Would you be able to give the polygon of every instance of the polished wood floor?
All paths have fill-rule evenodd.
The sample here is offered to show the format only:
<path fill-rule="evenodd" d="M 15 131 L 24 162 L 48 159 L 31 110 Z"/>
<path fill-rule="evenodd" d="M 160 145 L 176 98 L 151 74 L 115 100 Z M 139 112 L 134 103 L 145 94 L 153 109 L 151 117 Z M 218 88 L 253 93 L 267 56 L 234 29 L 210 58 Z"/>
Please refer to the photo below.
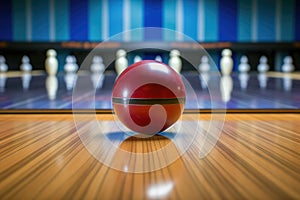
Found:
<path fill-rule="evenodd" d="M 121 172 L 107 167 L 94 158 L 85 148 L 77 134 L 72 115 L 19 115 L 6 115 L 2 114 L 0 120 L 0 199 L 145 199 L 155 199 L 159 198 L 176 199 L 300 199 L 300 114 L 227 114 L 225 124 L 217 144 L 205 158 L 200 158 L 197 151 L 190 150 L 170 165 L 160 170 L 137 174 Z M 172 141 L 160 136 L 156 136 L 148 140 L 130 138 L 122 143 L 121 148 L 144 152 L 150 149 L 156 149 Z M 99 120 L 113 120 L 112 115 L 106 114 L 97 116 Z M 200 119 L 204 122 L 210 119 L 209 114 L 202 114 Z"/>

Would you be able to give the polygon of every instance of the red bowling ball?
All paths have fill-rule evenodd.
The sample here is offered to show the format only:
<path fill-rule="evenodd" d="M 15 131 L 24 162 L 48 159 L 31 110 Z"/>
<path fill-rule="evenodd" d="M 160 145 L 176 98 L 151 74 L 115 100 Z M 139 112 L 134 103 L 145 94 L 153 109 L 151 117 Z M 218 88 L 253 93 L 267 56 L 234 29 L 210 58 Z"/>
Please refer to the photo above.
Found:
<path fill-rule="evenodd" d="M 152 135 L 164 131 L 174 124 L 181 117 L 184 107 L 186 94 L 184 85 L 179 74 L 172 69 L 171 67 L 160 62 L 150 60 L 146 60 L 134 64 L 130 66 L 119 75 L 114 85 L 112 96 L 112 100 L 114 112 L 120 121 L 128 128 L 135 132 L 148 135 Z"/>

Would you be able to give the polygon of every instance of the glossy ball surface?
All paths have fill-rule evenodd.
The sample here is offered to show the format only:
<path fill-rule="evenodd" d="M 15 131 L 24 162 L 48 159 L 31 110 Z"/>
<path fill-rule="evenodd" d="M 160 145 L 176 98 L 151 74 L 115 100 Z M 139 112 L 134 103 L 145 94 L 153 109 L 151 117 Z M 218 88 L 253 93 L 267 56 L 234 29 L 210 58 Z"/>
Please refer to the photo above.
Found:
<path fill-rule="evenodd" d="M 149 60 L 138 62 L 130 66 L 120 74 L 114 85 L 112 97 L 114 112 L 118 118 L 125 126 L 133 131 L 138 133 L 152 135 L 164 131 L 174 124 L 180 117 L 184 109 L 185 99 L 186 95 L 185 92 L 185 88 L 180 75 L 171 68 L 171 67 L 160 62 Z"/>

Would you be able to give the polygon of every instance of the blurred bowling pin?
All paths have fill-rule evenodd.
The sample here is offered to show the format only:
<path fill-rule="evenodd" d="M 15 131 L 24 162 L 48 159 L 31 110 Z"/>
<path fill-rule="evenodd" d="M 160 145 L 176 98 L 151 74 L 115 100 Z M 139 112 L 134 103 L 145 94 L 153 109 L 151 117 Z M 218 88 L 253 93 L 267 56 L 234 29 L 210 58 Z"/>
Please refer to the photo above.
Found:
<path fill-rule="evenodd" d="M 5 57 L 1 55 L 0 56 L 0 72 L 6 72 L 8 70 L 8 66 L 7 66 Z"/>
<path fill-rule="evenodd" d="M 156 61 L 161 62 L 162 62 L 162 57 L 159 55 L 158 54 L 155 58 Z"/>
<path fill-rule="evenodd" d="M 75 73 L 67 73 L 64 75 L 65 85 L 66 83 L 66 88 L 69 92 L 70 91 L 74 88 L 75 83 L 76 85 L 77 78 L 77 74 Z"/>
<path fill-rule="evenodd" d="M 266 56 L 261 56 L 259 62 L 257 69 L 259 73 L 266 73 L 269 69 L 268 60 Z"/>
<path fill-rule="evenodd" d="M 232 56 L 232 51 L 229 49 L 224 49 L 222 52 L 222 57 L 220 61 L 220 65 L 221 71 L 223 75 L 230 75 L 232 73 L 233 65 L 233 60 L 231 56 Z"/>
<path fill-rule="evenodd" d="M 295 68 L 293 64 L 293 60 L 291 56 L 286 56 L 283 61 L 282 70 L 284 72 L 289 73 L 295 70 Z"/>
<path fill-rule="evenodd" d="M 58 87 L 58 81 L 56 76 L 52 75 L 51 75 L 46 78 L 46 86 L 48 97 L 51 100 L 55 100 L 56 98 L 57 91 Z"/>
<path fill-rule="evenodd" d="M 94 56 L 92 62 L 90 69 L 92 73 L 103 73 L 105 70 L 105 65 L 103 63 L 103 58 L 100 56 Z"/>
<path fill-rule="evenodd" d="M 115 69 L 118 75 L 120 75 L 128 66 L 128 61 L 126 57 L 127 54 L 125 50 L 121 49 L 117 51 L 116 54 Z"/>
<path fill-rule="evenodd" d="M 249 72 L 250 68 L 250 64 L 249 66 L 248 61 L 247 55 L 246 57 L 245 55 L 240 58 L 240 63 L 238 67 L 239 72 L 244 73 L 245 73 Z"/>
<path fill-rule="evenodd" d="M 74 73 L 78 70 L 78 66 L 76 62 L 76 57 L 71 55 L 69 55 L 66 57 L 66 61 L 64 67 L 64 71 L 67 73 Z"/>
<path fill-rule="evenodd" d="M 47 50 L 47 54 L 46 52 L 47 57 L 45 61 L 45 68 L 48 75 L 56 75 L 58 70 L 58 61 L 56 57 L 57 54 L 55 50 L 54 49 L 51 49 Z"/>
<path fill-rule="evenodd" d="M 136 63 L 142 61 L 142 58 L 138 55 L 137 54 L 134 58 L 134 63 Z"/>
<path fill-rule="evenodd" d="M 103 73 L 93 73 L 91 76 L 91 80 L 93 84 L 94 89 L 97 89 L 102 88 L 104 80 L 104 76 L 105 77 Z"/>
<path fill-rule="evenodd" d="M 175 49 L 170 52 L 170 53 L 169 66 L 173 68 L 177 73 L 180 73 L 182 68 L 182 62 L 180 58 L 180 52 L 177 50 Z"/>
<path fill-rule="evenodd" d="M 198 70 L 202 73 L 206 73 L 210 71 L 209 59 L 207 59 L 209 58 L 205 55 L 201 57 L 201 62 L 198 67 Z"/>
<path fill-rule="evenodd" d="M 22 58 L 22 64 L 20 65 L 20 69 L 24 72 L 28 72 L 32 71 L 32 65 L 30 64 L 30 60 L 28 56 L 24 55 Z"/>

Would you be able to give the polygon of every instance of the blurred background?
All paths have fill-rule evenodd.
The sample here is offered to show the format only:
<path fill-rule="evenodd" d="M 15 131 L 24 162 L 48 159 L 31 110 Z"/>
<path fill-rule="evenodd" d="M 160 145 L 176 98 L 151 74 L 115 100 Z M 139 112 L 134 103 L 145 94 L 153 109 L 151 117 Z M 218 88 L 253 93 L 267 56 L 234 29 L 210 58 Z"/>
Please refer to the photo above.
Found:
<path fill-rule="evenodd" d="M 70 54 L 76 55 L 79 65 L 95 44 L 109 38 L 114 35 L 127 30 L 146 27 L 158 27 L 165 28 L 180 32 L 203 44 L 207 49 L 218 66 L 221 48 L 228 47 L 233 50 L 234 70 L 237 70 L 237 65 L 240 57 L 244 54 L 248 56 L 251 69 L 255 71 L 261 55 L 267 55 L 271 70 L 279 71 L 284 56 L 291 55 L 298 70 L 300 62 L 299 44 L 300 36 L 300 1 L 294 0 L 158 0 L 20 0 L 1 0 L 0 5 L 0 54 L 5 56 L 10 70 L 18 70 L 23 54 L 29 55 L 34 69 L 44 69 L 43 63 L 46 57 L 45 53 L 48 48 L 55 48 L 58 52 L 59 70 L 62 71 L 66 56 Z M 145 34 L 141 31 L 133 34 L 124 34 L 118 42 L 134 42 L 155 41 L 172 42 L 184 42 L 181 35 L 162 32 L 154 36 Z M 162 59 L 167 62 L 168 54 L 161 52 Z M 146 52 L 138 52 L 143 57 L 150 58 Z M 133 55 L 128 54 L 129 61 L 133 61 Z M 191 68 L 183 65 L 183 71 Z M 114 51 L 115 49 L 107 48 Z"/>

